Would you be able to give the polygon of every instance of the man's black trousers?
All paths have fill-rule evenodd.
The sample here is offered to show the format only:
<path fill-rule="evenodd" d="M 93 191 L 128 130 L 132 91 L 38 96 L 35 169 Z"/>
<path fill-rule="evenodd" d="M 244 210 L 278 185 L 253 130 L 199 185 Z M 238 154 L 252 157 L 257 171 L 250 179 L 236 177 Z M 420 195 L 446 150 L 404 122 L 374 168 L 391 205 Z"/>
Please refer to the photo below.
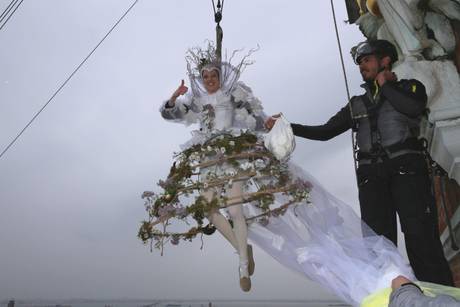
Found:
<path fill-rule="evenodd" d="M 452 274 L 445 258 L 439 236 L 437 210 L 431 190 L 431 183 L 424 157 L 420 154 L 406 154 L 395 158 L 376 163 L 361 165 L 358 170 L 359 194 L 362 218 L 377 234 L 385 236 L 397 245 L 397 233 L 396 212 L 399 217 L 402 230 L 404 234 L 408 257 L 417 279 L 446 285 L 453 285 Z"/>

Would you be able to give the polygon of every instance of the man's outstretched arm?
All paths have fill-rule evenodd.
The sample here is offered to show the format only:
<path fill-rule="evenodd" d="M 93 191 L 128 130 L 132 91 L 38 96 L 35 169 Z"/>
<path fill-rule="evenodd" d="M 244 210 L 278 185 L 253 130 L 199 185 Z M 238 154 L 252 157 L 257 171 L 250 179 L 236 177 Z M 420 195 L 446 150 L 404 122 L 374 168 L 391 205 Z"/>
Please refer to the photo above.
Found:
<path fill-rule="evenodd" d="M 323 141 L 328 140 L 346 131 L 352 127 L 352 121 L 350 111 L 348 105 L 347 105 L 338 112 L 338 113 L 328 120 L 328 122 L 323 125 L 313 126 L 309 126 L 298 124 L 293 123 L 291 126 L 293 130 L 294 135 L 305 138 L 313 140 L 319 140 Z"/>

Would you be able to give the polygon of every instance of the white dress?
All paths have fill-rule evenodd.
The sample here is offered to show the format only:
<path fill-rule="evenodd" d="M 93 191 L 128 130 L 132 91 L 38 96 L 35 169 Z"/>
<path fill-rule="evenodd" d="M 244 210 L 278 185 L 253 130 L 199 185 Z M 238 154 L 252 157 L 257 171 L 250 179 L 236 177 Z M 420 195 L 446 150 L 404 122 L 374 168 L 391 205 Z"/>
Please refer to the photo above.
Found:
<path fill-rule="evenodd" d="M 225 94 L 220 88 L 216 93 L 197 96 L 190 94 L 178 98 L 172 108 L 167 106 L 168 101 L 164 102 L 160 110 L 163 117 L 167 120 L 183 123 L 187 125 L 199 123 L 200 129 L 191 134 L 201 136 L 194 141 L 201 142 L 212 135 L 225 132 L 232 133 L 237 133 L 242 130 L 250 130 L 254 132 L 259 132 L 263 131 L 263 124 L 266 116 L 263 112 L 260 101 L 254 96 L 251 89 L 242 82 L 237 82 L 229 94 Z"/>
<path fill-rule="evenodd" d="M 216 92 L 212 94 L 207 94 L 197 97 L 190 95 L 178 98 L 175 103 L 174 107 L 168 107 L 168 101 L 164 102 L 160 110 L 163 117 L 167 120 L 183 123 L 187 125 L 198 123 L 200 129 L 192 131 L 192 138 L 186 143 L 181 146 L 181 149 L 186 149 L 195 144 L 203 144 L 207 141 L 220 135 L 230 135 L 237 136 L 245 131 L 249 131 L 261 138 L 264 128 L 264 123 L 266 116 L 263 111 L 260 101 L 252 94 L 252 90 L 242 82 L 237 82 L 230 94 L 226 94 L 220 89 Z M 218 176 L 235 174 L 236 170 L 227 163 L 224 163 L 213 167 L 203 168 L 200 171 L 202 179 L 205 181 L 209 173 Z M 200 162 L 206 162 L 203 158 Z M 211 156 L 206 159 L 212 159 Z"/>

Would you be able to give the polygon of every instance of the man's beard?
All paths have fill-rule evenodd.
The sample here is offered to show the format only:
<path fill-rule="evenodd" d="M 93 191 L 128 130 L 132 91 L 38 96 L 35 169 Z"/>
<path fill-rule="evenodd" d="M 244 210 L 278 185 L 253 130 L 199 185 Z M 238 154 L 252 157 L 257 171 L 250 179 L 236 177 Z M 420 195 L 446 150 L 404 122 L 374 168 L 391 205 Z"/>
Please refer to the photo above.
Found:
<path fill-rule="evenodd" d="M 361 72 L 361 74 L 363 81 L 367 82 L 371 82 L 374 81 L 374 78 L 370 78 L 366 76 Z"/>
<path fill-rule="evenodd" d="M 363 81 L 368 82 L 373 82 L 376 78 L 379 72 L 383 71 L 383 68 L 379 68 L 378 71 L 372 70 L 373 71 L 368 70 L 360 71 Z M 369 77 L 369 75 L 370 75 L 372 76 Z M 362 73 L 364 72 L 365 74 Z M 366 74 L 367 76 L 365 76 Z"/>

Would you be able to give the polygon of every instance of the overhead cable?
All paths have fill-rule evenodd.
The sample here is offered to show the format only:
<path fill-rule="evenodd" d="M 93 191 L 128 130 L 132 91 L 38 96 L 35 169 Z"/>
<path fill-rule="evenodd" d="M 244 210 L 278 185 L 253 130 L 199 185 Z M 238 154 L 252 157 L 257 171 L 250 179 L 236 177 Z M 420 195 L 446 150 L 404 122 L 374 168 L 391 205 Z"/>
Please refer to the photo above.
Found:
<path fill-rule="evenodd" d="M 24 0 L 13 0 L 4 11 L 0 17 L 0 31 L 1 31 L 11 18 L 22 3 Z"/>
<path fill-rule="evenodd" d="M 17 0 L 12 0 L 5 9 L 2 13 L 1 15 L 0 13 L 0 22 L 3 19 L 6 14 L 10 11 L 12 6 L 14 6 L 15 2 L 19 1 Z"/>
<path fill-rule="evenodd" d="M 5 148 L 0 154 L 0 158 L 2 158 L 6 152 L 10 149 L 35 120 L 45 109 L 53 100 L 57 95 L 65 86 L 78 71 L 86 62 L 104 41 L 127 15 L 138 2 L 140 0 L 135 0 L 131 5 L 118 20 L 105 35 L 78 66 L 74 70 L 67 78 L 59 87 L 49 99 L 32 118 L 16 136 Z"/>

